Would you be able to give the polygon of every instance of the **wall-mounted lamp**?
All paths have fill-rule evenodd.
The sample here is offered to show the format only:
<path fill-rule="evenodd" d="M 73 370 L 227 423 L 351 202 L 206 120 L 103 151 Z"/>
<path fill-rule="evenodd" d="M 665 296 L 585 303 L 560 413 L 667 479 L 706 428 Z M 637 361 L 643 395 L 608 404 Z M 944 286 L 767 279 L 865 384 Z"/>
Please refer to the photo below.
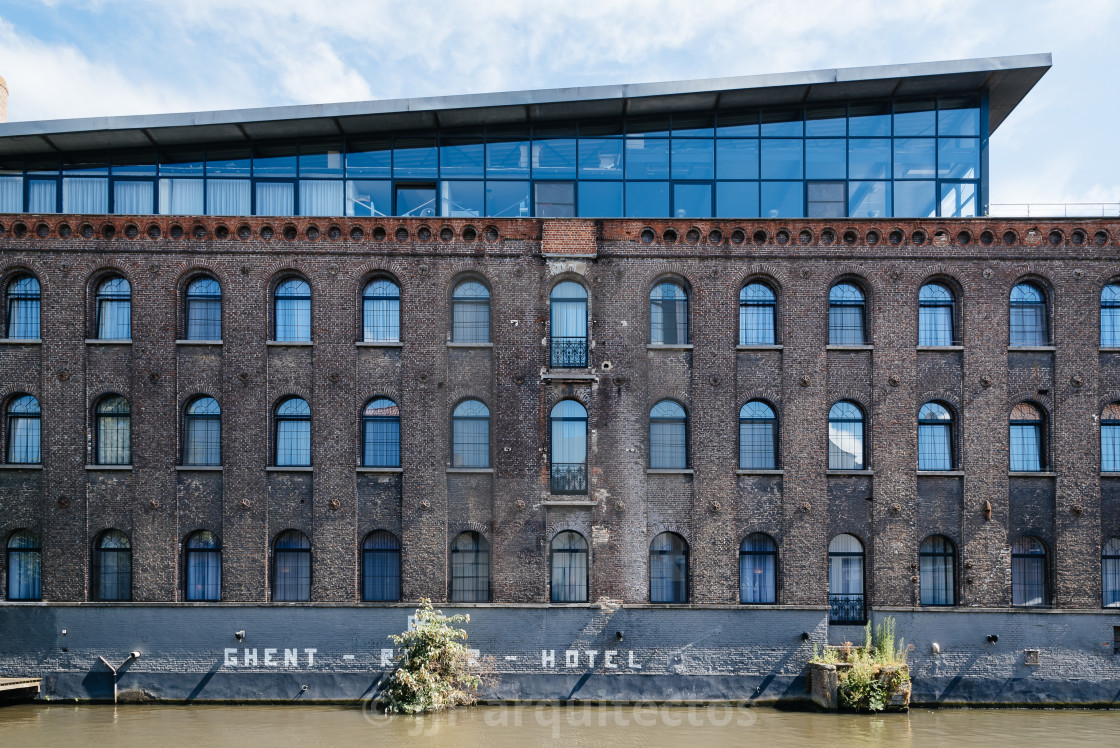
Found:
<path fill-rule="evenodd" d="M 807 641 L 811 638 L 808 632 L 802 632 L 800 636 L 801 640 L 803 641 Z"/>
<path fill-rule="evenodd" d="M 246 630 L 237 630 L 234 635 L 238 642 L 243 642 L 246 637 Z"/>
<path fill-rule="evenodd" d="M 998 634 L 989 634 L 986 638 L 988 643 L 994 643 L 998 642 L 999 638 Z"/>
<path fill-rule="evenodd" d="M 617 641 L 622 641 L 624 637 L 624 635 L 622 631 L 616 631 L 616 632 L 615 636 Z"/>

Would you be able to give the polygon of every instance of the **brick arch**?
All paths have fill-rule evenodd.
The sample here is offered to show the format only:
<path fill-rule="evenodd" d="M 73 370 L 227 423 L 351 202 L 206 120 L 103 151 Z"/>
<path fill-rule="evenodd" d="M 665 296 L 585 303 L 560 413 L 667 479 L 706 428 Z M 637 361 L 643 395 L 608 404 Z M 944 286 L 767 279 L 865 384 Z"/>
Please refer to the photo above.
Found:
<path fill-rule="evenodd" d="M 1018 404 L 1024 402 L 1032 403 L 1041 407 L 1048 422 L 1053 419 L 1053 413 L 1054 405 L 1052 396 L 1048 395 L 1044 396 L 1033 390 L 1026 389 L 1022 390 L 1018 390 L 1008 393 L 1006 412 L 1005 418 L 1009 418 L 1011 410 Z"/>
<path fill-rule="evenodd" d="M 766 403 L 775 410 L 780 421 L 782 401 L 781 390 L 773 387 L 768 387 L 760 389 L 753 389 L 746 392 L 739 400 L 736 409 L 736 419 L 738 416 L 738 412 L 747 402 L 754 401 L 762 401 Z"/>
<path fill-rule="evenodd" d="M 960 302 L 965 294 L 971 293 L 973 290 L 965 275 L 958 270 L 949 268 L 942 264 L 937 265 L 928 265 L 912 275 L 916 282 L 906 284 L 912 297 L 916 299 L 922 287 L 931 283 L 941 283 L 950 287 L 957 297 L 955 301 Z"/>
<path fill-rule="evenodd" d="M 1116 402 L 1120 403 L 1120 389 L 1116 390 L 1109 390 L 1108 394 L 1102 395 L 1098 397 L 1098 406 L 1096 414 L 1098 417 L 1108 405 Z"/>
<path fill-rule="evenodd" d="M 673 260 L 661 260 L 644 269 L 640 277 L 640 286 L 643 290 L 644 298 L 648 300 L 649 295 L 658 284 L 664 281 L 674 281 L 683 286 L 687 294 L 691 297 L 698 284 L 691 276 L 697 272 L 693 263 Z"/>
<path fill-rule="evenodd" d="M 208 275 L 214 277 L 221 286 L 223 297 L 232 282 L 222 265 L 208 258 L 191 258 L 191 260 L 182 262 L 176 264 L 178 271 L 175 281 L 176 297 L 181 298 L 185 294 L 188 282 L 202 275 Z"/>
<path fill-rule="evenodd" d="M 547 555 L 553 541 L 558 534 L 568 531 L 576 532 L 582 536 L 587 544 L 589 556 L 591 553 L 591 534 L 592 526 L 589 518 L 584 521 L 573 521 L 569 518 L 562 521 L 557 521 L 546 524 L 544 531 L 544 550 Z"/>
<path fill-rule="evenodd" d="M 579 390 L 573 388 L 571 393 L 567 393 L 562 390 L 558 390 L 554 388 L 542 388 L 542 394 L 552 391 L 556 394 L 546 394 L 542 402 L 545 407 L 545 416 L 551 413 L 552 409 L 561 402 L 567 400 L 571 400 L 577 402 L 584 407 L 590 416 L 592 403 L 595 401 L 589 388 L 579 388 Z"/>
<path fill-rule="evenodd" d="M 789 286 L 790 280 L 787 273 L 778 267 L 768 264 L 756 264 L 748 266 L 738 272 L 738 279 L 737 292 L 750 282 L 758 280 L 768 283 L 779 296 Z"/>
<path fill-rule="evenodd" d="M 940 402 L 948 405 L 953 412 L 954 417 L 954 421 L 959 423 L 963 410 L 963 406 L 960 399 L 960 396 L 954 393 L 947 393 L 941 390 L 925 390 L 927 391 L 917 392 L 915 400 L 916 405 L 913 411 L 915 419 L 921 409 L 926 403 L 933 402 Z"/>
<path fill-rule="evenodd" d="M 665 532 L 669 532 L 674 533 L 682 537 L 688 545 L 690 552 L 694 545 L 694 543 L 691 530 L 676 522 L 658 522 L 647 525 L 646 554 L 648 558 L 649 547 L 655 537 Z"/>
<path fill-rule="evenodd" d="M 0 288 L 6 295 L 8 283 L 15 275 L 26 274 L 33 276 L 38 282 L 40 286 L 40 293 L 45 294 L 50 288 L 48 266 L 38 260 L 25 257 L 17 257 L 0 263 Z"/>
<path fill-rule="evenodd" d="M 493 548 L 494 541 L 492 537 L 492 531 L 488 523 L 482 523 L 475 521 L 462 522 L 457 525 L 458 529 L 448 534 L 448 547 L 449 549 L 455 538 L 465 532 L 476 532 L 486 539 L 489 544 Z"/>
<path fill-rule="evenodd" d="M 19 384 L 6 387 L 0 387 L 0 409 L 2 409 L 2 415 L 6 416 L 8 406 L 13 399 L 18 396 L 29 395 L 36 398 L 42 409 L 42 397 L 34 385 L 23 386 L 22 384 Z"/>
<path fill-rule="evenodd" d="M 1023 283 L 1030 283 L 1041 286 L 1046 296 L 1046 301 L 1052 324 L 1053 307 L 1056 293 L 1057 285 L 1053 278 L 1051 273 L 1041 271 L 1036 267 L 1032 267 L 1028 265 L 1023 265 L 1012 269 L 1017 275 L 1005 286 L 1004 299 L 1009 299 L 1012 289 L 1016 286 Z"/>

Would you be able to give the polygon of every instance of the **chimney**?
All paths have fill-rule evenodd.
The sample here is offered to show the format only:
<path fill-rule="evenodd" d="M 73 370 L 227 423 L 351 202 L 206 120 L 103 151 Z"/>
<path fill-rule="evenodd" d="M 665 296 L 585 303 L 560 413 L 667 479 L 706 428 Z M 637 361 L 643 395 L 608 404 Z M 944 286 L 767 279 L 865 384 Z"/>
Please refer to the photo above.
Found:
<path fill-rule="evenodd" d="M 0 123 L 7 123 L 7 109 L 8 89 L 4 78 L 0 75 Z"/>

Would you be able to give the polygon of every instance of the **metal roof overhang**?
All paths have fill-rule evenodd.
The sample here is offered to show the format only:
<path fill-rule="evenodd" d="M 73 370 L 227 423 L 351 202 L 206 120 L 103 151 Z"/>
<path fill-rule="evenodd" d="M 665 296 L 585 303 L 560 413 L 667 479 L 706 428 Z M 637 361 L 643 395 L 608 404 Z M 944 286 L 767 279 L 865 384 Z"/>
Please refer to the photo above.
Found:
<path fill-rule="evenodd" d="M 0 123 L 0 157 L 124 148 L 148 148 L 220 142 L 230 143 L 409 130 L 537 123 L 593 117 L 610 117 L 746 107 L 763 107 L 877 99 L 886 97 L 989 92 L 990 132 L 994 132 L 1052 65 L 1050 53 L 1030 55 L 812 71 L 703 80 L 551 89 L 438 97 L 184 113 Z"/>

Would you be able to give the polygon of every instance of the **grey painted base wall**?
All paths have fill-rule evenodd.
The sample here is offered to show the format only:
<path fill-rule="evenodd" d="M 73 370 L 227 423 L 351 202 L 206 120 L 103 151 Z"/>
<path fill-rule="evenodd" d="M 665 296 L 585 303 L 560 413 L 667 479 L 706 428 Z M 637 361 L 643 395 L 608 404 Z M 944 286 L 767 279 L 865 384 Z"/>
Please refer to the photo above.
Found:
<path fill-rule="evenodd" d="M 190 701 L 352 701 L 370 697 L 391 669 L 394 655 L 388 635 L 406 629 L 413 607 L 242 605 L 62 604 L 0 604 L 0 676 L 42 676 L 44 700 L 112 700 L 114 675 L 98 658 L 118 665 L 134 650 L 142 656 L 121 669 L 117 683 L 121 698 Z M 808 702 L 804 674 L 814 643 L 862 642 L 862 627 L 829 626 L 825 608 L 709 608 L 470 606 L 443 610 L 470 614 L 469 643 L 495 675 L 482 697 L 495 700 L 678 701 Z M 1100 611 L 1051 612 L 901 609 L 875 612 L 873 619 L 895 615 L 900 635 L 913 645 L 910 657 L 915 704 L 1120 705 L 1120 655 L 1113 654 L 1114 626 L 1120 626 L 1120 613 Z"/>

